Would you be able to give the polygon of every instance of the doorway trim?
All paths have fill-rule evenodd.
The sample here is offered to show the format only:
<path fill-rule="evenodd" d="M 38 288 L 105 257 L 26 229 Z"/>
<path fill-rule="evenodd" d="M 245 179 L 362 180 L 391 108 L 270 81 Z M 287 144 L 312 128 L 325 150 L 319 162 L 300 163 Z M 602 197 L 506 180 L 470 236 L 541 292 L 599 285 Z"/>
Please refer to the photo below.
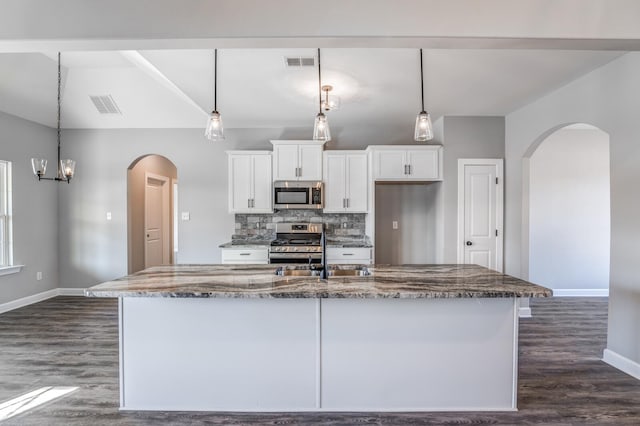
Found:
<path fill-rule="evenodd" d="M 496 227 L 498 234 L 496 249 L 496 262 L 498 271 L 503 273 L 504 265 L 503 259 L 504 245 L 504 159 L 478 159 L 462 158 L 458 160 L 458 191 L 457 244 L 457 263 L 461 264 L 464 263 L 464 247 L 463 243 L 464 237 L 464 204 L 465 183 L 464 174 L 465 166 L 470 165 L 484 165 L 495 166 L 496 170 L 496 176 L 498 180 L 496 192 Z"/>

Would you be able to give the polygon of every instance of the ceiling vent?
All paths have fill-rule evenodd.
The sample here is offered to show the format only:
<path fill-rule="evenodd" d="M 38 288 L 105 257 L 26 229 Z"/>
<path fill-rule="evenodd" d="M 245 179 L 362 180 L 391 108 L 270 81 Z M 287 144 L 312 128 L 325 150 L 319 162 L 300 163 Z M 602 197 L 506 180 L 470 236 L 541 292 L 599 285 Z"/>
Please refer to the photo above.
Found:
<path fill-rule="evenodd" d="M 285 63 L 287 67 L 294 67 L 292 68 L 301 67 L 310 67 L 315 66 L 315 57 L 285 57 Z"/>
<path fill-rule="evenodd" d="M 121 112 L 111 95 L 93 96 L 90 95 L 89 97 L 100 114 L 121 114 Z"/>

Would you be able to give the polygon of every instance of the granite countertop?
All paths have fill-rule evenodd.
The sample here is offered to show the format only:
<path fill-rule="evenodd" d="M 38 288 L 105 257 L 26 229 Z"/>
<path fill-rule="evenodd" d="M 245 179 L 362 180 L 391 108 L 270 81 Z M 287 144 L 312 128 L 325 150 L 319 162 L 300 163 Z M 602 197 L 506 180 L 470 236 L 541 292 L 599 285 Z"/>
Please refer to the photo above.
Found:
<path fill-rule="evenodd" d="M 328 238 L 326 245 L 329 248 L 371 248 L 373 245 L 368 237 L 361 238 L 337 237 L 332 238 Z M 266 240 L 262 241 L 256 240 L 255 241 L 249 240 L 233 240 L 220 245 L 218 246 L 221 248 L 256 249 L 269 248 L 272 240 Z"/>
<path fill-rule="evenodd" d="M 458 298 L 535 297 L 552 297 L 552 290 L 476 265 L 443 265 L 408 265 L 404 266 L 372 265 L 368 267 L 373 275 L 364 277 L 332 277 L 326 280 L 315 277 L 289 277 L 277 276 L 273 273 L 278 265 L 178 265 L 154 267 L 113 281 L 103 283 L 85 290 L 85 295 L 92 297 L 183 297 L 263 298 Z M 349 268 L 345 265 L 331 265 L 340 268 Z"/>
<path fill-rule="evenodd" d="M 244 241 L 232 241 L 219 245 L 220 248 L 228 248 L 249 249 L 256 249 L 269 248 L 272 240 L 258 241 L 260 240 L 254 241 L 242 240 Z"/>

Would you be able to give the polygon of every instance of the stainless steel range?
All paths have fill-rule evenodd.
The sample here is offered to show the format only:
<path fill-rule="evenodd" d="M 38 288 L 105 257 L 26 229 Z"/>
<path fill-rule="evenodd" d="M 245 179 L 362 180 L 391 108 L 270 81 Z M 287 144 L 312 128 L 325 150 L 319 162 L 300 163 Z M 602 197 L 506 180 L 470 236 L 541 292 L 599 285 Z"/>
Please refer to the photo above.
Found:
<path fill-rule="evenodd" d="M 271 263 L 321 263 L 322 257 L 322 249 L 321 240 L 323 225 L 322 223 L 276 223 L 276 239 L 271 243 L 269 257 Z"/>

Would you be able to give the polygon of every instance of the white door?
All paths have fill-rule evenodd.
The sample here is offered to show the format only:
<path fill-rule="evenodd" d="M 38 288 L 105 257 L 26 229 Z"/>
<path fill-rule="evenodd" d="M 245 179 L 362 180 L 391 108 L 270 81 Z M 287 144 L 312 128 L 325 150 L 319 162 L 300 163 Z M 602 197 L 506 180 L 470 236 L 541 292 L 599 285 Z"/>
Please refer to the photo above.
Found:
<path fill-rule="evenodd" d="M 234 155 L 229 158 L 230 175 L 229 202 L 230 200 L 229 211 L 238 213 L 250 211 L 251 184 L 252 159 L 250 155 Z"/>
<path fill-rule="evenodd" d="M 346 160 L 346 165 L 347 175 L 346 179 L 347 187 L 346 193 L 347 203 L 347 211 L 352 212 L 367 212 L 368 202 L 368 163 L 366 154 L 357 154 L 355 155 L 347 155 Z"/>
<path fill-rule="evenodd" d="M 405 150 L 376 150 L 374 153 L 374 174 L 376 179 L 406 179 L 407 177 L 406 173 L 407 169 L 406 154 Z"/>
<path fill-rule="evenodd" d="M 411 150 L 407 152 L 409 169 L 408 170 L 409 177 L 412 179 L 435 179 L 439 178 L 439 154 L 438 150 Z"/>
<path fill-rule="evenodd" d="M 346 163 L 344 154 L 327 154 L 325 157 L 324 190 L 325 192 L 324 196 L 325 200 L 324 212 L 344 212 L 346 205 L 346 197 L 345 193 L 346 179 Z"/>
<path fill-rule="evenodd" d="M 258 213 L 268 213 L 273 211 L 272 206 L 272 170 L 271 155 L 255 155 L 253 157 L 252 184 L 253 182 L 252 200 L 253 212 Z"/>
<path fill-rule="evenodd" d="M 502 160 L 472 160 L 460 159 L 459 164 L 459 204 L 458 263 L 476 264 L 502 272 L 502 193 L 503 189 L 502 176 Z"/>
<path fill-rule="evenodd" d="M 169 189 L 170 181 L 168 177 L 154 176 L 149 176 L 147 173 L 145 188 L 145 268 L 170 263 L 170 210 Z"/>
<path fill-rule="evenodd" d="M 273 157 L 273 180 L 298 180 L 298 175 L 299 165 L 298 145 L 288 145 L 285 144 L 274 146 Z"/>
<path fill-rule="evenodd" d="M 299 168 L 300 166 L 299 180 L 310 181 L 322 181 L 322 166 L 323 146 L 315 145 L 299 145 Z"/>

